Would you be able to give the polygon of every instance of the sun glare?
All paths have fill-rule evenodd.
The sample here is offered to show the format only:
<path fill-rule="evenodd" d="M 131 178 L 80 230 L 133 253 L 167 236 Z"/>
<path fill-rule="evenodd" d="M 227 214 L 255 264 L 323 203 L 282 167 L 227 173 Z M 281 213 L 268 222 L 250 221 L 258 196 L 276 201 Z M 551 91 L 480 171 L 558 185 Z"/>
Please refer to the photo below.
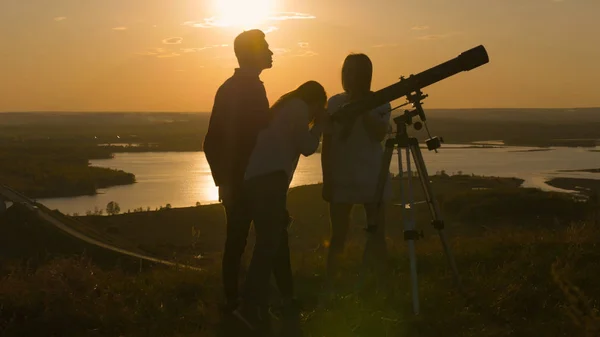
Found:
<path fill-rule="evenodd" d="M 257 28 L 257 26 L 265 23 L 269 16 L 273 10 L 274 0 L 215 0 L 217 19 L 220 25 L 226 26 L 239 27 L 245 29 Z"/>

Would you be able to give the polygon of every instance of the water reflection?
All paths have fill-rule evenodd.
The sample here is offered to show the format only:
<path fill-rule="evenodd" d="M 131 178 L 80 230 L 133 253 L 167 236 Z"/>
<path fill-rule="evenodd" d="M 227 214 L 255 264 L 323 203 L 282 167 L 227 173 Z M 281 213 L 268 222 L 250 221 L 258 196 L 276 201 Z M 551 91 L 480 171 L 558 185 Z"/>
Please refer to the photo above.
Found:
<path fill-rule="evenodd" d="M 156 153 L 118 153 L 113 159 L 93 160 L 91 165 L 124 170 L 136 174 L 137 184 L 99 190 L 99 195 L 70 198 L 44 199 L 39 201 L 51 208 L 58 209 L 65 213 L 77 213 L 82 214 L 97 207 L 103 209 L 109 201 L 119 202 L 122 211 L 133 210 L 140 207 L 155 209 L 170 203 L 172 207 L 186 207 L 193 206 L 198 202 L 203 204 L 216 203 L 218 199 L 218 191 L 214 184 L 208 164 L 202 152 L 182 152 Z M 529 148 L 506 147 L 500 148 L 464 148 L 446 143 L 438 153 L 422 150 L 430 175 L 442 170 L 450 174 L 457 173 L 504 177 L 516 177 L 525 179 L 524 186 L 540 188 L 547 190 L 561 190 L 546 185 L 545 181 L 555 177 L 600 178 L 600 173 L 574 172 L 558 172 L 558 170 L 569 170 L 597 168 L 600 163 L 600 152 L 592 152 L 588 149 L 574 148 L 553 148 L 548 151 L 539 151 L 531 152 Z M 322 182 L 320 156 L 316 154 L 309 157 L 301 157 L 291 187 Z M 399 170 L 397 161 L 395 157 L 391 165 L 391 171 L 396 174 Z"/>

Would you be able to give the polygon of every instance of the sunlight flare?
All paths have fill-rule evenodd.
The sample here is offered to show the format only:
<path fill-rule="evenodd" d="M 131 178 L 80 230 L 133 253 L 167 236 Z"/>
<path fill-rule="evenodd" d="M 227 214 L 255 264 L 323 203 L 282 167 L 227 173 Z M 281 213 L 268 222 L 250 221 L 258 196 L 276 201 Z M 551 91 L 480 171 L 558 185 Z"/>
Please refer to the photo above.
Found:
<path fill-rule="evenodd" d="M 265 23 L 274 9 L 274 0 L 257 0 L 253 1 L 241 0 L 215 0 L 214 4 L 217 15 L 217 20 L 220 26 L 235 27 L 246 29 L 256 28 L 258 26 Z"/>

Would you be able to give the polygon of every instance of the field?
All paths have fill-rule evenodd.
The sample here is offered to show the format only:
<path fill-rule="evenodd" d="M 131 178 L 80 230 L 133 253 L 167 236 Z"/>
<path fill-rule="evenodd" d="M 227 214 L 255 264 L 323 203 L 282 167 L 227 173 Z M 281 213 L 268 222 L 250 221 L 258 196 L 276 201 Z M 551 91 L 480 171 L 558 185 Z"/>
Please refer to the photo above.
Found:
<path fill-rule="evenodd" d="M 361 291 L 355 289 L 364 235 L 362 211 L 357 207 L 354 212 L 352 230 L 344 261 L 344 275 L 336 297 L 328 301 L 319 300 L 329 231 L 326 204 L 320 200 L 320 185 L 300 187 L 290 191 L 289 208 L 296 220 L 290 233 L 297 294 L 304 304 L 302 327 L 305 336 L 532 336 L 598 336 L 600 323 L 597 310 L 600 298 L 600 265 L 598 204 L 575 202 L 570 196 L 519 188 L 520 180 L 461 176 L 434 176 L 433 181 L 448 224 L 447 232 L 464 286 L 464 292 L 457 292 L 436 232 L 427 225 L 427 213 L 419 206 L 418 218 L 426 238 L 416 242 L 421 312 L 418 316 L 412 315 L 406 243 L 401 239 L 402 227 L 400 207 L 391 207 L 388 211 L 389 276 L 383 280 L 369 279 Z M 222 302 L 219 259 L 224 236 L 224 218 L 222 208 L 214 205 L 107 216 L 78 217 L 92 230 L 119 237 L 154 255 L 186 262 L 194 260 L 205 268 L 203 273 L 122 263 L 117 266 L 110 257 L 91 252 L 83 257 L 67 250 L 67 241 L 53 246 L 60 254 L 41 254 L 53 251 L 46 244 L 57 241 L 49 232 L 33 241 L 35 246 L 2 261 L 0 288 L 0 330 L 2 336 L 46 335 L 55 336 L 224 336 L 217 309 Z M 27 236 L 35 235 L 35 218 L 9 210 L 9 214 L 0 220 L 3 240 L 12 235 L 12 241 L 27 242 Z M 24 221 L 31 230 L 21 229 Z M 273 301 L 278 300 L 275 288 Z"/>
<path fill-rule="evenodd" d="M 387 210 L 387 231 L 390 273 L 384 280 L 369 279 L 359 291 L 356 287 L 364 236 L 362 208 L 355 208 L 338 296 L 326 302 L 319 298 L 329 237 L 328 206 L 321 199 L 321 185 L 297 187 L 289 193 L 289 209 L 295 220 L 289 234 L 298 296 L 304 304 L 302 327 L 305 336 L 531 336 L 597 336 L 600 293 L 600 252 L 596 244 L 600 241 L 597 201 L 579 202 L 567 195 L 520 188 L 520 179 L 437 175 L 431 178 L 448 225 L 447 232 L 464 286 L 461 292 L 454 286 L 437 233 L 429 225 L 429 216 L 423 204 L 417 207 L 417 220 L 425 236 L 416 243 L 421 313 L 416 317 L 411 311 L 408 254 L 402 236 L 402 209 L 391 205 Z M 178 270 L 130 259 L 82 243 L 63 234 L 17 205 L 0 218 L 0 336 L 225 336 L 218 309 L 221 302 L 220 261 L 225 232 L 223 211 L 219 204 L 186 208 L 136 212 L 109 216 L 78 216 L 80 231 L 137 252 L 202 267 L 202 272 Z M 69 196 L 96 193 L 96 188 L 134 183 L 135 176 L 126 172 L 88 167 L 89 159 L 108 158 L 117 151 L 200 151 L 208 119 L 208 114 L 31 114 L 4 114 L 0 124 L 0 181 L 32 197 Z M 593 108 L 570 111 L 542 110 L 432 111 L 428 117 L 432 134 L 443 136 L 447 143 L 466 143 L 499 139 L 510 145 L 549 146 L 594 146 L 599 138 L 600 122 Z M 557 178 L 549 183 L 561 188 L 594 187 L 591 182 Z M 251 234 L 244 264 L 248 263 L 254 238 Z M 278 299 L 274 288 L 273 304 Z"/>

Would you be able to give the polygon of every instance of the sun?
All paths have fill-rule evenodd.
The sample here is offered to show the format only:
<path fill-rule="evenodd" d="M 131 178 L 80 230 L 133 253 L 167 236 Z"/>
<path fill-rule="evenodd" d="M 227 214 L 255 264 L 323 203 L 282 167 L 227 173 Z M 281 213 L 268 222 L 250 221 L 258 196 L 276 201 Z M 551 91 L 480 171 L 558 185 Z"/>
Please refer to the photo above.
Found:
<path fill-rule="evenodd" d="M 217 19 L 220 25 L 231 27 L 237 27 L 245 29 L 252 29 L 266 22 L 273 10 L 274 6 L 274 0 L 214 0 L 215 7 L 217 15 Z"/>

